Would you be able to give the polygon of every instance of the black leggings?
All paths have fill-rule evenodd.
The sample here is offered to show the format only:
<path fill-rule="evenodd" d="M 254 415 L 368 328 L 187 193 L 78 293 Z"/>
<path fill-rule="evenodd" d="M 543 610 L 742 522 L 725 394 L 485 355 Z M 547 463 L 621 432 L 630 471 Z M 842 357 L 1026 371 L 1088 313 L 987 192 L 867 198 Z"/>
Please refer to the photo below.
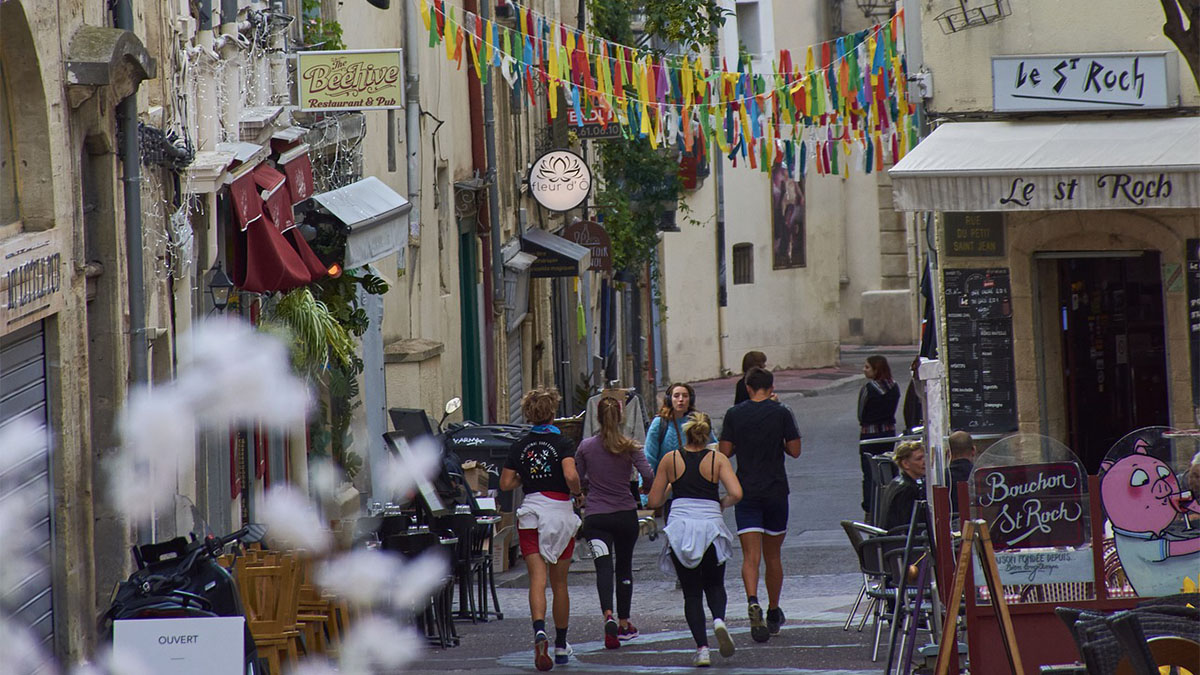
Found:
<path fill-rule="evenodd" d="M 632 583 L 632 566 L 633 550 L 639 535 L 639 527 L 636 510 L 631 510 L 587 516 L 583 523 L 583 535 L 588 542 L 599 541 L 598 545 L 592 544 L 595 555 L 594 562 L 597 574 L 597 587 L 601 608 L 606 613 L 613 610 L 614 578 L 614 556 L 615 564 L 617 617 L 624 620 L 630 617 L 633 590 Z"/>
<path fill-rule="evenodd" d="M 718 564 L 715 548 L 710 545 L 697 568 L 690 569 L 681 564 L 673 551 L 671 556 L 677 573 L 684 596 L 684 611 L 687 622 L 698 647 L 708 647 L 708 640 L 702 595 L 706 597 L 709 609 L 714 619 L 724 619 L 727 601 L 727 597 L 724 583 L 725 563 Z"/>

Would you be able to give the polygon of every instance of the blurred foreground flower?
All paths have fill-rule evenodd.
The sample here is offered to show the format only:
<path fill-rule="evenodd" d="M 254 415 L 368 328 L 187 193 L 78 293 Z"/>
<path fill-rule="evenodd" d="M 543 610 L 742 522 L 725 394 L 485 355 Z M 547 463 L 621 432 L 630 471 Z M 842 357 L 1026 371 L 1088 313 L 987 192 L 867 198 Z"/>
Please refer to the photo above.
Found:
<path fill-rule="evenodd" d="M 294 488 L 284 485 L 274 487 L 268 491 L 259 510 L 258 518 L 267 528 L 268 535 L 272 543 L 278 547 L 300 549 L 312 553 L 324 553 L 332 543 L 332 536 L 322 523 L 315 506 L 304 494 Z"/>
<path fill-rule="evenodd" d="M 9 619 L 0 612 L 0 663 L 4 672 L 13 675 L 56 675 L 58 671 L 49 655 L 44 652 L 38 642 L 25 626 Z"/>
<path fill-rule="evenodd" d="M 34 496 L 18 487 L 30 480 L 30 473 L 39 473 L 45 470 L 45 462 L 39 457 L 48 441 L 45 432 L 27 421 L 17 421 L 0 430 L 0 493 L 7 496 L 0 504 L 0 608 L 5 606 L 4 599 L 18 586 L 45 568 L 45 564 L 32 556 L 37 547 L 33 533 L 38 517 Z M 0 663 L 7 663 L 3 658 Z"/>
<path fill-rule="evenodd" d="M 360 549 L 342 555 L 329 561 L 318 570 L 317 582 L 321 587 L 355 604 L 363 606 L 388 605 L 408 609 L 415 605 L 414 597 L 423 602 L 440 584 L 450 568 L 444 557 L 436 553 L 426 553 L 407 563 L 400 555 L 384 551 Z"/>
<path fill-rule="evenodd" d="M 377 496 L 387 500 L 401 500 L 407 498 L 415 489 L 419 478 L 430 478 L 436 475 L 441 466 L 442 456 L 440 445 L 431 437 L 426 436 L 407 442 L 401 441 L 400 454 L 395 456 L 389 455 L 387 464 L 379 473 L 382 477 L 380 483 L 376 488 Z"/>
<path fill-rule="evenodd" d="M 422 651 L 422 641 L 412 626 L 403 626 L 395 621 L 378 616 L 365 616 L 353 626 L 344 641 L 339 660 L 340 672 L 344 675 L 378 675 L 395 672 L 419 657 Z"/>

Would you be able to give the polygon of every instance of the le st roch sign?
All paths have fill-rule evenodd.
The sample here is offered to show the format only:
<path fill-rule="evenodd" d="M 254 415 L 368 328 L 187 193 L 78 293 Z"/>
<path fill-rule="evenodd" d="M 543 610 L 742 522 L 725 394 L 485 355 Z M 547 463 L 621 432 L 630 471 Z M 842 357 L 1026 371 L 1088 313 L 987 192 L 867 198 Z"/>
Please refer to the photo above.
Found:
<path fill-rule="evenodd" d="M 299 108 L 303 111 L 333 111 L 396 109 L 404 107 L 404 71 L 402 51 L 397 49 L 385 50 L 360 50 L 299 52 L 297 56 L 297 81 Z"/>
<path fill-rule="evenodd" d="M 1001 112 L 1159 109 L 1177 106 L 1179 99 L 1176 55 L 1166 52 L 1138 52 L 1134 53 L 1001 56 L 992 56 L 994 111 Z"/>

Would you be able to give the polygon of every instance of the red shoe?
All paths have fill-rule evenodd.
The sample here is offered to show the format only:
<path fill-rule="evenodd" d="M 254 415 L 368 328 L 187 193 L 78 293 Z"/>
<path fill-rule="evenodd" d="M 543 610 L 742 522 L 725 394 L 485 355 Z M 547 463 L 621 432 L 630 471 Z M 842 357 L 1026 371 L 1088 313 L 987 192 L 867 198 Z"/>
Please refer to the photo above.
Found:
<path fill-rule="evenodd" d="M 635 626 L 631 623 L 627 623 L 626 625 L 620 627 L 618 635 L 620 641 L 626 641 L 638 637 L 639 633 Z"/>
<path fill-rule="evenodd" d="M 545 633 L 539 632 L 535 638 L 535 645 L 534 649 L 535 655 L 535 666 L 538 671 L 548 671 L 553 668 L 554 662 L 549 653 L 549 643 Z"/>
<path fill-rule="evenodd" d="M 613 618 L 608 618 L 605 622 L 604 630 L 605 632 L 604 644 L 606 649 L 618 649 L 620 645 L 619 630 L 617 622 Z"/>

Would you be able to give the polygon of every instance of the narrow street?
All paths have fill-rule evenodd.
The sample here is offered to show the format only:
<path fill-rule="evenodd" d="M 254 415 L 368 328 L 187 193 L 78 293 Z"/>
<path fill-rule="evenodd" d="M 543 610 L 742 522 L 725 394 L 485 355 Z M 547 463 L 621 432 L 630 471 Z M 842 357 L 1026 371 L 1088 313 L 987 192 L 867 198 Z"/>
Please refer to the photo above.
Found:
<path fill-rule="evenodd" d="M 845 349 L 840 369 L 776 373 L 779 397 L 795 411 L 803 437 L 803 455 L 787 462 L 791 492 L 789 531 L 784 547 L 785 580 L 781 605 L 788 620 L 779 634 L 763 645 L 751 642 L 740 572 L 740 549 L 727 566 L 728 620 L 738 651 L 728 660 L 713 654 L 713 668 L 730 673 L 784 673 L 826 675 L 878 673 L 883 664 L 871 662 L 872 627 L 869 623 L 862 633 L 841 628 L 862 584 L 857 562 L 838 521 L 861 518 L 858 503 L 860 469 L 856 455 L 857 432 L 855 409 L 861 378 L 861 362 L 870 352 Z M 651 542 L 643 535 L 635 552 L 633 620 L 641 635 L 616 650 L 605 650 L 593 569 L 589 560 L 573 563 L 570 576 L 572 608 L 569 640 L 576 653 L 569 666 L 556 666 L 555 671 L 672 673 L 695 672 L 690 660 L 695 649 L 683 617 L 682 598 L 673 574 L 663 574 L 657 563 L 664 539 Z M 504 620 L 478 624 L 456 623 L 462 645 L 446 650 L 433 649 L 413 667 L 414 672 L 476 673 L 482 675 L 533 672 L 526 578 L 522 563 L 497 577 Z M 733 380 L 714 380 L 696 384 L 697 398 L 717 422 L 732 400 Z M 887 351 L 901 388 L 907 386 L 910 353 Z M 726 512 L 727 522 L 733 530 L 733 513 Z"/>

